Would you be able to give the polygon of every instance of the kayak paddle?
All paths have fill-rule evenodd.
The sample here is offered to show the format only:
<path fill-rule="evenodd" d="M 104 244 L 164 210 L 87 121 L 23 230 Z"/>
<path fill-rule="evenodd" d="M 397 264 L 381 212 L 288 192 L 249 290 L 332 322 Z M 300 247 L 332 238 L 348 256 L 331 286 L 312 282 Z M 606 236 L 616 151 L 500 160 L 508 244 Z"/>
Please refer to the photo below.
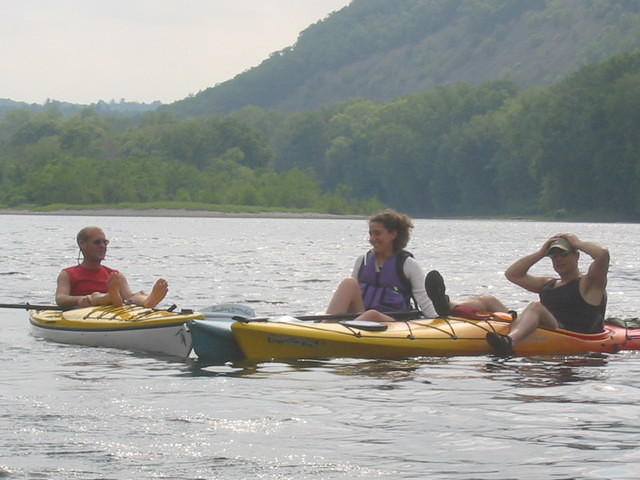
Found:
<path fill-rule="evenodd" d="M 15 309 L 36 310 L 68 310 L 68 307 L 63 307 L 55 305 L 32 304 L 28 303 L 8 304 L 0 304 L 0 308 L 11 308 Z"/>

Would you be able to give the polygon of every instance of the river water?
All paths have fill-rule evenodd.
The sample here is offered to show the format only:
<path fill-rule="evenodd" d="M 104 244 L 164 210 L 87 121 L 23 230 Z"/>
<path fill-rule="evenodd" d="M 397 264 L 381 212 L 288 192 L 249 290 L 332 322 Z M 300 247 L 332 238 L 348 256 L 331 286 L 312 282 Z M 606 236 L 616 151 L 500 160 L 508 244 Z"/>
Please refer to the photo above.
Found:
<path fill-rule="evenodd" d="M 0 309 L 0 478 L 17 479 L 474 479 L 638 479 L 640 468 L 640 353 L 501 359 L 492 357 L 420 358 L 392 361 L 342 359 L 214 366 L 196 361 L 153 357 L 116 350 L 56 344 L 31 337 L 25 310 Z M 366 220 L 345 219 L 186 218 L 1 215 L 0 220 L 0 303 L 51 302 L 59 268 L 76 264 L 75 234 L 83 225 L 102 225 L 111 243 L 105 264 L 125 272 L 133 288 L 149 288 L 160 275 L 170 280 L 169 303 L 190 309 L 231 302 L 252 306 L 258 315 L 298 314 L 322 311 L 338 281 L 350 273 L 355 256 L 368 248 Z M 452 297 L 485 292 L 496 294 L 511 308 L 520 310 L 534 296 L 507 283 L 502 272 L 515 258 L 535 250 L 549 235 L 567 230 L 611 248 L 608 316 L 637 317 L 640 304 L 640 225 L 498 221 L 417 220 L 409 247 L 426 271 L 435 267 L 443 273 Z M 550 261 L 543 260 L 534 271 L 551 273 Z"/>

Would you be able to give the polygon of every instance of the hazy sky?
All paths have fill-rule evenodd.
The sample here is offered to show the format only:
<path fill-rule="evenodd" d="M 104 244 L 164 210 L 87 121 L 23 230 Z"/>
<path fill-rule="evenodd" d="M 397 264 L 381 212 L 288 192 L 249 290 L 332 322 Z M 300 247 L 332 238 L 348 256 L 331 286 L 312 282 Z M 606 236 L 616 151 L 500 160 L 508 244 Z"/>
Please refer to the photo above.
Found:
<path fill-rule="evenodd" d="M 19 101 L 43 103 L 47 98 L 75 103 L 87 103 L 124 99 L 128 101 L 147 102 L 158 100 L 168 103 L 222 82 L 259 63 L 273 52 L 295 43 L 298 34 L 308 26 L 349 4 L 351 0 L 0 0 L 0 97 Z"/>

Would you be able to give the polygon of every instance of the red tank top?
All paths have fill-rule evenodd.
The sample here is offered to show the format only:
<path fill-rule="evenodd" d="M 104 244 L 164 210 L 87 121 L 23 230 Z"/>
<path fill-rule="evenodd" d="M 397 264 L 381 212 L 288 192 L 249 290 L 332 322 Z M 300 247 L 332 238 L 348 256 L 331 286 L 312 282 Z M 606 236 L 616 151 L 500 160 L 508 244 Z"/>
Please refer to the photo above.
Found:
<path fill-rule="evenodd" d="M 107 293 L 107 280 L 111 273 L 118 271 L 102 265 L 99 269 L 88 269 L 80 265 L 63 269 L 69 275 L 70 283 L 70 295 L 75 296 L 81 296 L 90 294 L 96 292 Z"/>

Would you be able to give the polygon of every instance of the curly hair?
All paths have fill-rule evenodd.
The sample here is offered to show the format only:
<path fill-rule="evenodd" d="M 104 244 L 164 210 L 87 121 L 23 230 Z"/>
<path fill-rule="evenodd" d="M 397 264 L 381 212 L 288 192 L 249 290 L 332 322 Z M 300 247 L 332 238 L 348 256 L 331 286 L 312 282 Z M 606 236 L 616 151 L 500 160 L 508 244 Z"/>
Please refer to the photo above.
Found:
<path fill-rule="evenodd" d="M 382 224 L 388 231 L 397 233 L 393 243 L 393 248 L 396 253 L 402 250 L 407 246 L 410 236 L 410 231 L 414 226 L 412 221 L 409 216 L 399 213 L 392 209 L 385 209 L 369 218 L 369 223 L 376 222 Z"/>

